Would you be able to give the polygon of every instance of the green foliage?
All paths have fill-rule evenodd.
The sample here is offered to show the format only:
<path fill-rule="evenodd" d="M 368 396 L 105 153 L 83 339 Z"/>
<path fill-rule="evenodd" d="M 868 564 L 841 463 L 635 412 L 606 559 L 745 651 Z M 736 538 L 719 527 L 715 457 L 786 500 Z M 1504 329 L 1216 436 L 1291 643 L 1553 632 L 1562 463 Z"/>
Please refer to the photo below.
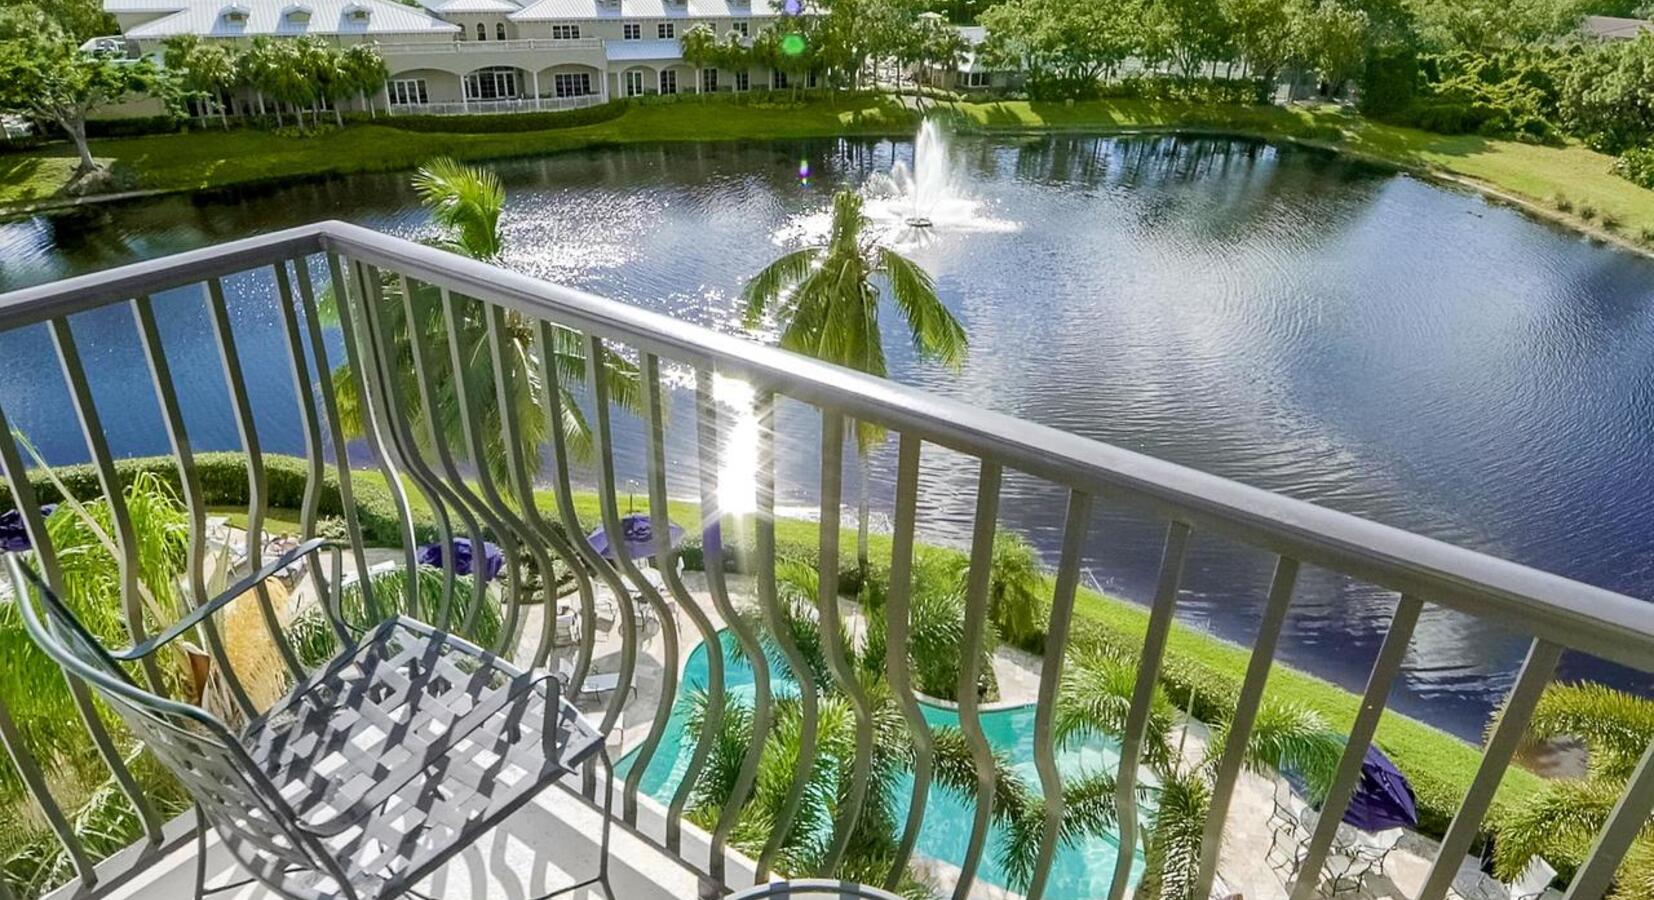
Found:
<path fill-rule="evenodd" d="M 1382 118 L 1394 115 L 1410 106 L 1415 100 L 1419 72 L 1418 59 L 1412 48 L 1404 45 L 1393 45 L 1376 49 L 1369 53 L 1361 80 L 1360 110 L 1365 115 Z"/>
<path fill-rule="evenodd" d="M 1623 151 L 1613 166 L 1614 173 L 1641 187 L 1654 189 L 1654 147 L 1636 147 Z"/>
<path fill-rule="evenodd" d="M 1581 136 L 1594 148 L 1611 153 L 1649 142 L 1654 136 L 1654 34 L 1644 33 L 1635 40 L 1606 43 L 1574 59 L 1562 87 L 1560 103 L 1562 116 L 1570 130 Z"/>
<path fill-rule="evenodd" d="M 575 128 L 612 120 L 624 114 L 629 107 L 627 101 L 618 100 L 607 103 L 573 110 L 552 112 L 525 112 L 508 115 L 415 115 L 399 114 L 393 117 L 377 119 L 386 126 L 404 131 L 427 133 L 481 134 L 496 133 L 520 133 Z M 346 120 L 358 120 L 365 118 L 360 114 L 350 114 Z"/>
<path fill-rule="evenodd" d="M 1117 3 L 1070 3 L 1059 0 L 1005 0 L 986 9 L 979 18 L 987 30 L 987 39 L 980 48 L 980 56 L 992 67 L 1023 71 L 1031 97 L 1042 99 L 1094 95 L 1099 78 L 1109 75 L 1141 44 L 1143 7 L 1137 1 Z"/>
<path fill-rule="evenodd" d="M 99 169 L 87 143 L 86 120 L 94 110 L 116 104 L 156 82 L 155 68 L 146 61 L 124 61 L 82 52 L 74 39 L 53 27 L 35 30 L 25 29 L 12 38 L 0 42 L 0 113 L 14 113 L 54 124 L 68 134 L 79 155 L 78 175 L 87 175 Z"/>
<path fill-rule="evenodd" d="M 452 604 L 444 609 L 444 573 L 441 568 L 422 566 L 417 569 L 417 609 L 410 613 L 417 620 L 433 624 L 447 622 L 451 632 L 486 649 L 493 647 L 499 638 L 502 625 L 500 605 L 485 596 L 480 604 L 476 602 L 471 577 L 455 576 Z M 395 614 L 408 612 L 402 608 L 406 587 L 406 573 L 400 568 L 370 576 L 373 608 L 367 608 L 360 581 L 347 585 L 340 598 L 341 616 L 352 626 L 368 628 Z M 313 606 L 299 611 L 288 626 L 288 639 L 298 659 L 304 666 L 312 668 L 324 663 L 339 651 L 340 647 L 323 609 Z"/>

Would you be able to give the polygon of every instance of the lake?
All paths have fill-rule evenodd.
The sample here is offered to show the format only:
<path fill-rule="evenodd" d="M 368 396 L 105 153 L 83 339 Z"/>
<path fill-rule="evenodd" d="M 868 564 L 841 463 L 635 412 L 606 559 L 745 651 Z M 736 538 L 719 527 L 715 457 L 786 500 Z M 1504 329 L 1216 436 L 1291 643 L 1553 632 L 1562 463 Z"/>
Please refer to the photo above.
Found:
<path fill-rule="evenodd" d="M 939 228 L 906 251 L 927 268 L 972 340 L 963 374 L 917 363 L 893 313 L 883 320 L 893 379 L 1643 598 L 1654 589 L 1654 261 L 1592 243 L 1470 194 L 1308 150 L 1216 138 L 1061 136 L 1025 140 L 955 139 L 951 159 L 961 190 L 978 202 L 983 227 Z M 739 332 L 743 280 L 818 226 L 835 186 L 861 183 L 913 154 L 912 142 L 854 140 L 745 145 L 678 145 L 602 150 L 496 164 L 508 187 L 505 266 L 723 330 Z M 340 218 L 410 238 L 430 234 L 406 175 L 376 175 L 130 203 L 0 224 L 0 289 L 14 288 L 324 218 Z M 1392 705 L 1473 738 L 1512 680 L 1527 639 L 1437 608 L 1425 611 Z M 1393 609 L 1392 595 L 1307 569 L 1285 626 L 1279 658 L 1359 691 Z M 117 454 L 166 453 L 166 442 L 127 308 L 81 315 L 73 322 Z M 87 459 L 43 325 L 0 335 L 0 387 L 8 416 L 53 463 Z M 1246 645 L 1255 632 L 1273 561 L 1266 555 L 1197 533 L 1186 570 L 1183 620 Z M 250 373 L 266 451 L 303 451 L 283 345 L 263 276 L 228 282 L 237 335 Z M 156 298 L 197 449 L 238 447 L 199 289 Z M 1088 575 L 1107 590 L 1142 601 L 1152 594 L 1164 526 L 1104 505 L 1089 536 Z M 921 484 L 921 536 L 944 543 L 968 540 L 976 471 L 927 449 Z M 1054 562 L 1065 496 L 1049 485 L 1011 474 L 1002 501 L 1002 524 L 1026 535 Z M 783 504 L 809 504 L 819 472 L 807 415 L 784 408 L 780 482 Z M 692 419 L 680 390 L 670 430 L 675 489 L 691 495 Z M 1590 677 L 1649 692 L 1651 677 L 1570 655 L 1561 677 Z M 890 508 L 894 445 L 872 456 L 874 507 Z M 622 436 L 636 448 L 637 426 L 621 417 Z M 634 451 L 622 470 L 642 471 Z"/>

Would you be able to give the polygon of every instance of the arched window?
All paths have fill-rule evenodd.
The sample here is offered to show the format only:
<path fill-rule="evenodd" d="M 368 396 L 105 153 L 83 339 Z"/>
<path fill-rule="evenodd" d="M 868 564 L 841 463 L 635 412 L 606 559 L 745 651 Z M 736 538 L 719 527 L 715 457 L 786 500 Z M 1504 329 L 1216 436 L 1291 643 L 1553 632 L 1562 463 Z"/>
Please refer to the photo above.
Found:
<path fill-rule="evenodd" d="M 496 39 L 502 41 L 507 40 L 507 33 L 505 24 L 502 22 L 497 24 L 496 31 Z"/>
<path fill-rule="evenodd" d="M 487 41 L 487 33 L 486 26 L 483 22 L 476 25 L 476 30 L 477 40 L 482 41 Z"/>

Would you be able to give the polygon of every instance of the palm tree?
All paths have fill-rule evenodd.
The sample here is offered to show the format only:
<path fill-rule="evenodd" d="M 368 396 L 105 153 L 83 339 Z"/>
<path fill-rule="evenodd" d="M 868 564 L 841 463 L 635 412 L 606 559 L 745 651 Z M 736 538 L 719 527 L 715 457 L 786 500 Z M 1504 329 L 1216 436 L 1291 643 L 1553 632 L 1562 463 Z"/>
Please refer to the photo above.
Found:
<path fill-rule="evenodd" d="M 437 290 L 417 285 L 409 299 L 416 318 L 411 329 L 403 302 L 401 280 L 386 275 L 381 281 L 379 314 L 398 357 L 399 392 L 417 426 L 412 431 L 422 443 L 429 439 L 423 416 L 434 414 L 437 433 L 458 459 L 468 458 L 458 395 L 462 383 L 472 393 L 495 382 L 484 304 L 456 296 L 454 325 L 466 369 L 457 380 L 451 366 L 446 319 Z M 584 458 L 592 449 L 590 428 L 569 388 L 586 380 L 585 352 L 579 335 L 566 329 L 554 328 L 555 347 L 538 347 L 535 321 L 510 310 L 504 314 L 505 377 L 521 436 L 519 451 L 530 472 L 537 471 L 547 426 L 537 362 L 541 352 L 551 353 L 562 391 L 562 433 L 573 455 Z M 494 172 L 443 158 L 430 162 L 414 175 L 413 185 L 442 232 L 433 245 L 483 262 L 497 260 L 504 248 L 499 226 L 505 198 L 504 186 Z M 476 397 L 471 404 L 482 437 L 489 471 L 501 482 L 509 483 L 500 407 L 490 395 Z M 342 425 L 350 436 L 364 436 L 369 423 L 347 366 L 342 364 L 332 374 Z M 610 396 L 622 407 L 637 410 L 641 401 L 636 367 L 611 352 L 604 361 Z M 416 380 L 409 331 L 418 336 L 434 386 L 435 412 L 419 408 L 420 387 Z"/>
<path fill-rule="evenodd" d="M 1162 900 L 1191 900 L 1200 864 L 1201 848 L 1219 756 L 1225 744 L 1228 722 L 1216 722 L 1203 753 L 1191 755 L 1186 744 L 1188 725 L 1176 727 L 1177 711 L 1159 684 L 1153 692 L 1143 743 L 1143 763 L 1155 776 L 1156 785 L 1143 788 L 1155 798 L 1145 849 L 1145 869 L 1139 893 Z M 1316 796 L 1326 791 L 1343 749 L 1343 743 L 1320 714 L 1305 706 L 1264 701 L 1248 737 L 1244 761 L 1248 769 L 1265 774 L 1289 769 L 1303 776 Z M 1056 738 L 1062 746 L 1097 733 L 1121 739 L 1139 675 L 1136 659 L 1106 654 L 1073 661 L 1064 675 L 1054 715 Z"/>
<path fill-rule="evenodd" d="M 1556 738 L 1573 738 L 1585 743 L 1589 765 L 1583 778 L 1548 780 L 1536 795 L 1518 806 L 1499 810 L 1492 821 L 1495 875 L 1508 882 L 1520 876 L 1534 857 L 1542 857 L 1568 879 L 1589 854 L 1593 841 L 1606 822 L 1643 753 L 1654 741 L 1654 701 L 1596 684 L 1553 684 L 1546 689 L 1531 719 L 1526 739 L 1533 745 Z M 1625 857 L 1610 896 L 1614 900 L 1654 900 L 1654 823 L 1652 819 Z"/>
<path fill-rule="evenodd" d="M 341 68 L 345 74 L 349 90 L 354 90 L 367 110 L 373 115 L 375 108 L 368 96 L 378 93 L 384 86 L 388 78 L 388 70 L 376 44 L 355 44 L 343 51 L 340 60 Z"/>
<path fill-rule="evenodd" d="M 257 99 L 260 115 L 265 113 L 265 97 L 268 92 L 276 100 L 273 84 L 277 79 L 276 71 L 279 67 L 278 52 L 268 36 L 259 36 L 254 38 L 250 46 L 237 57 L 238 81 L 253 88 Z M 272 106 L 279 129 L 283 124 L 280 103 L 276 102 Z"/>
<path fill-rule="evenodd" d="M 882 291 L 874 280 L 882 280 L 906 323 L 915 350 L 921 359 L 937 362 L 957 372 L 962 366 L 969 345 L 963 328 L 937 297 L 933 279 L 917 264 L 876 240 L 869 230 L 860 195 L 845 189 L 834 196 L 831 227 L 826 243 L 789 252 L 752 277 L 743 292 L 747 328 L 755 328 L 769 315 L 781 328 L 781 347 L 882 378 L 887 372 L 878 312 Z M 861 474 L 858 519 L 858 564 L 864 573 L 867 567 L 868 510 L 867 457 L 872 448 L 883 440 L 883 430 L 865 421 L 856 428 Z"/>

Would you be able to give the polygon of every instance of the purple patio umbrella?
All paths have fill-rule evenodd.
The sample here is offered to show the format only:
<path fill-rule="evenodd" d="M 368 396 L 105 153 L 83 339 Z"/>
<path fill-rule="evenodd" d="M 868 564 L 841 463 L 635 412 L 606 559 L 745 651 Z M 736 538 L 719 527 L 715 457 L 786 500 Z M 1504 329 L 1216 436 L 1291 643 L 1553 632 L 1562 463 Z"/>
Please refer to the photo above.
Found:
<path fill-rule="evenodd" d="M 32 548 L 20 510 L 12 509 L 0 514 L 0 551 L 11 552 L 24 552 Z M 40 507 L 41 518 L 49 517 L 55 508 L 55 504 L 47 504 Z"/>
<path fill-rule="evenodd" d="M 472 573 L 474 556 L 472 544 L 469 539 L 461 537 L 453 539 L 454 553 L 453 564 L 456 575 L 467 576 Z M 505 562 L 501 549 L 493 543 L 483 542 L 483 571 L 486 582 L 497 579 L 502 572 Z M 433 543 L 419 547 L 418 562 L 422 565 L 437 567 L 443 566 L 443 544 Z"/>
<path fill-rule="evenodd" d="M 1360 779 L 1354 791 L 1343 821 L 1364 831 L 1374 833 L 1396 827 L 1415 828 L 1418 822 L 1415 796 L 1409 783 L 1387 756 L 1375 746 L 1369 746 L 1363 761 Z"/>
<path fill-rule="evenodd" d="M 621 519 L 622 543 L 628 559 L 645 558 L 654 555 L 654 528 L 648 516 L 643 514 L 629 514 Z M 611 548 L 606 528 L 599 528 L 587 536 L 587 541 L 600 555 L 610 559 L 616 558 Z M 670 524 L 669 545 L 676 547 L 682 540 L 685 532 L 678 525 Z"/>

